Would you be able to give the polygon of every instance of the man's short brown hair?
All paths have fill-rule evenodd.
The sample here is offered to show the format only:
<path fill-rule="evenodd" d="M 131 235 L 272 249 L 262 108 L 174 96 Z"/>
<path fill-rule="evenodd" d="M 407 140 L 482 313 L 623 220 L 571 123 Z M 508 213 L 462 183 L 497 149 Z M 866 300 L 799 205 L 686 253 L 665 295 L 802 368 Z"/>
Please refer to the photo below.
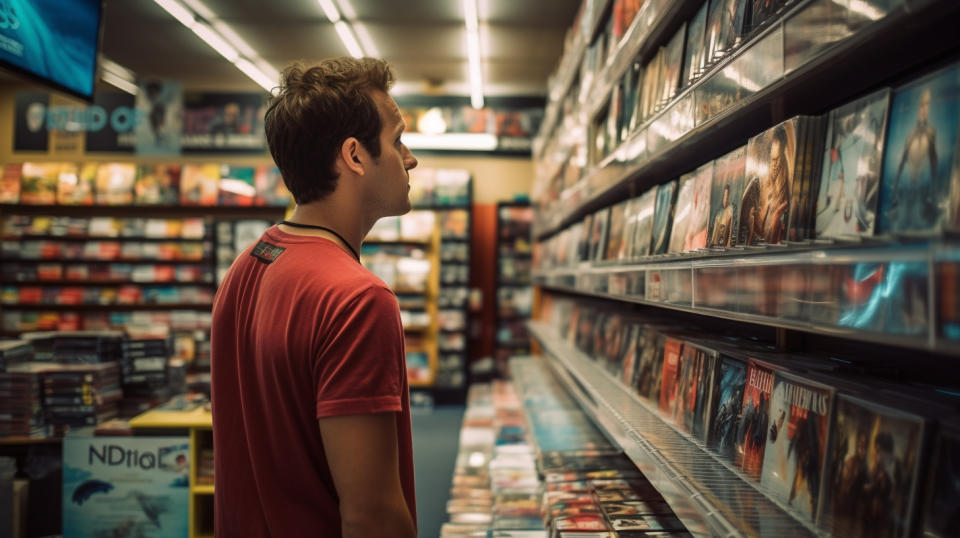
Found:
<path fill-rule="evenodd" d="M 334 164 L 343 141 L 350 137 L 356 137 L 375 159 L 380 156 L 380 135 L 382 123 L 376 104 L 371 95 L 371 90 L 388 91 L 394 81 L 394 76 L 388 64 L 383 60 L 368 58 L 357 59 L 345 57 L 324 60 L 310 67 L 298 62 L 286 67 L 282 73 L 279 91 L 273 99 L 265 115 L 265 130 L 270 152 L 281 173 L 287 187 L 298 204 L 305 204 L 322 198 L 335 190 L 338 176 Z"/>

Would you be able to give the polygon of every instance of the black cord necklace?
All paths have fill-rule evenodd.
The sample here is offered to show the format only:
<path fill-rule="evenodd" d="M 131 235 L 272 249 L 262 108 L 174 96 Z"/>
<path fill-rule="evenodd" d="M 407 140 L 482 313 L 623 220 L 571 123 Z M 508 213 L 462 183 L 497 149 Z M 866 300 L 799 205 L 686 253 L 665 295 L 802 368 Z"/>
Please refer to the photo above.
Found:
<path fill-rule="evenodd" d="M 359 262 L 360 258 L 358 254 L 354 249 L 349 242 L 344 239 L 339 233 L 332 229 L 324 226 L 307 224 L 291 222 L 286 220 L 284 220 L 279 223 L 281 224 L 296 228 L 315 229 L 325 231 L 334 235 L 349 249 L 355 259 Z"/>

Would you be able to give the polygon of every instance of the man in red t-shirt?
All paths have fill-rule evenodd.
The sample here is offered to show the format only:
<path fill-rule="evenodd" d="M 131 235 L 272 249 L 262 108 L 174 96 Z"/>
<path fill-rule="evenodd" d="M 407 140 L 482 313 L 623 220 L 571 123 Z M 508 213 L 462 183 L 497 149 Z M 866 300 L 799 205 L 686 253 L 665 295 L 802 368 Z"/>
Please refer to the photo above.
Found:
<path fill-rule="evenodd" d="M 383 60 L 341 58 L 324 61 L 310 68 L 296 63 L 284 70 L 280 90 L 264 117 L 270 151 L 297 205 L 289 219 L 269 229 L 235 260 L 215 298 L 212 327 L 212 396 L 215 457 L 215 532 L 218 537 L 415 537 L 416 531 L 412 446 L 403 334 L 396 297 L 389 288 L 359 263 L 357 253 L 364 236 L 379 218 L 409 212 L 409 172 L 418 162 L 399 139 L 405 126 L 396 103 L 387 93 L 394 77 Z"/>

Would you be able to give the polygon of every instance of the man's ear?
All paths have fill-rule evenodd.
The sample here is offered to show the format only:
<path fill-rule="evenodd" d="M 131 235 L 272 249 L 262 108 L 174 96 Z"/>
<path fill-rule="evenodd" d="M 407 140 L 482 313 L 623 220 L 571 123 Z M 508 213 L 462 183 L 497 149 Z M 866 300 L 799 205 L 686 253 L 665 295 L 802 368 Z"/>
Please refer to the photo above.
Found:
<path fill-rule="evenodd" d="M 364 156 L 362 155 L 363 147 L 355 137 L 348 137 L 341 145 L 339 157 L 340 165 L 352 171 L 358 175 L 363 175 L 365 171 L 362 161 Z"/>

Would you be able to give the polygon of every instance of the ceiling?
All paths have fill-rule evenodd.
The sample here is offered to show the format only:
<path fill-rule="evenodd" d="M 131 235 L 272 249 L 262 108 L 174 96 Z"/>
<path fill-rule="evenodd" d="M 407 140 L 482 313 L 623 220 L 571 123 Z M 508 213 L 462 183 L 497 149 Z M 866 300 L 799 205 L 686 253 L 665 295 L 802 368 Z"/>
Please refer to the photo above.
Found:
<path fill-rule="evenodd" d="M 359 21 L 366 27 L 379 53 L 396 69 L 398 92 L 419 94 L 430 93 L 469 95 L 469 81 L 466 36 L 462 4 L 460 0 L 349 0 Z M 101 51 L 108 58 L 140 75 L 180 80 L 187 89 L 258 91 L 258 86 L 151 0 L 106 0 Z M 562 53 L 564 35 L 573 20 L 581 0 L 478 0 L 481 56 L 485 95 L 545 95 L 547 79 Z M 229 26 L 278 71 L 294 60 L 312 61 L 349 54 L 316 0 L 200 0 L 217 18 Z"/>

